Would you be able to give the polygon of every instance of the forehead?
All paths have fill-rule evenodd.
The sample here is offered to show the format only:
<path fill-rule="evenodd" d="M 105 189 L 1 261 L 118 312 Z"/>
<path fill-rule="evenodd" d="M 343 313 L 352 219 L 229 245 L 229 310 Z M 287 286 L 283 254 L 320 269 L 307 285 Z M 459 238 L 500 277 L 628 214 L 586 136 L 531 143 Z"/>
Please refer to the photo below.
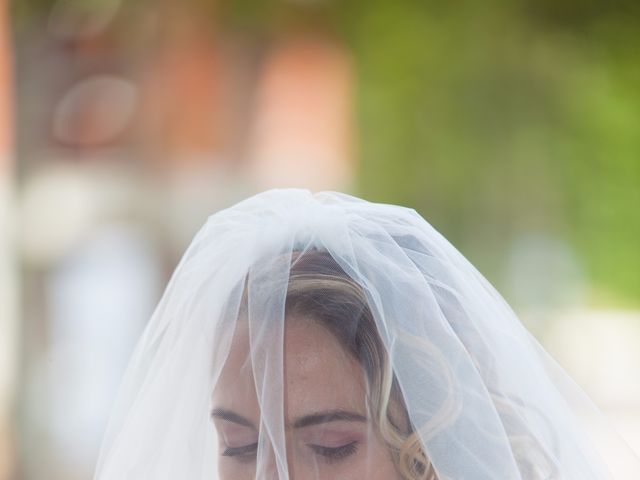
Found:
<path fill-rule="evenodd" d="M 260 410 L 256 385 L 264 389 L 282 389 L 287 421 L 313 412 L 343 409 L 365 413 L 365 395 L 364 374 L 358 362 L 346 351 L 329 331 L 314 321 L 294 319 L 286 322 L 282 350 L 282 362 L 276 362 L 275 369 L 255 368 L 251 356 L 250 334 L 246 324 L 239 323 L 231 343 L 230 350 L 214 390 L 213 399 L 215 407 L 232 409 L 257 422 L 260 416 Z M 264 347 L 274 348 L 273 344 Z"/>

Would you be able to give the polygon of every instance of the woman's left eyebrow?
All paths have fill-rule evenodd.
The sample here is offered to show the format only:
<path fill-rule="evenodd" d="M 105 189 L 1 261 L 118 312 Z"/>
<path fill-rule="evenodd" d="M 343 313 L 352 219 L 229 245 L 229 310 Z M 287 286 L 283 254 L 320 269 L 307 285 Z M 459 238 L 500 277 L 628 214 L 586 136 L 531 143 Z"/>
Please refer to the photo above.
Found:
<path fill-rule="evenodd" d="M 352 422 L 366 422 L 367 418 L 360 414 L 343 410 L 332 410 L 328 411 L 317 412 L 297 418 L 291 425 L 294 428 L 302 428 L 310 426 L 333 422 L 343 421 Z M 211 411 L 211 416 L 217 418 L 251 428 L 257 430 L 256 426 L 249 420 L 242 416 L 230 410 L 217 408 Z"/>
<path fill-rule="evenodd" d="M 300 428 L 337 421 L 362 422 L 366 422 L 368 418 L 358 413 L 341 410 L 332 410 L 330 411 L 319 412 L 303 416 L 298 418 L 291 424 L 293 428 Z"/>

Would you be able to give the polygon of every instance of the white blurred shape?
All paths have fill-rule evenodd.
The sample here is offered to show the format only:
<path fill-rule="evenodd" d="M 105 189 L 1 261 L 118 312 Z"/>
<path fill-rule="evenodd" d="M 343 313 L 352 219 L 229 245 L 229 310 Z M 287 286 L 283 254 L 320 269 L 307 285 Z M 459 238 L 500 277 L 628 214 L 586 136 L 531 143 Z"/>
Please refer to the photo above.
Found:
<path fill-rule="evenodd" d="M 132 349 L 158 298 L 160 274 L 157 257 L 147 236 L 130 226 L 108 226 L 97 232 L 79 249 L 62 262 L 48 279 L 47 292 L 51 323 L 51 341 L 47 361 L 49 428 L 56 457 L 70 467 L 90 471 L 96 459 L 100 441 L 116 389 Z"/>
<path fill-rule="evenodd" d="M 568 306 L 574 306 L 583 304 L 585 280 L 577 258 L 571 248 L 559 238 L 543 233 L 522 234 L 514 240 L 508 253 L 507 258 L 506 284 L 509 292 L 509 296 L 515 304 L 525 309 L 532 310 L 564 308 Z"/>
<path fill-rule="evenodd" d="M 25 259 L 32 263 L 44 264 L 49 263 L 61 256 L 72 247 L 83 234 L 89 229 L 94 217 L 98 200 L 98 191 L 88 179 L 78 171 L 62 168 L 52 168 L 37 173 L 30 177 L 24 187 L 21 213 L 22 235 L 21 242 Z"/>
<path fill-rule="evenodd" d="M 640 408 L 640 312 L 604 311 L 574 311 L 570 313 L 561 314 L 550 323 L 544 339 L 545 346 L 579 384 L 585 388 L 595 401 L 605 408 Z"/>
<path fill-rule="evenodd" d="M 549 352 L 589 395 L 604 412 L 608 418 L 631 447 L 640 456 L 640 311 L 576 311 L 560 314 L 549 323 L 549 327 L 542 340 Z M 603 448 L 609 448 L 606 439 L 602 439 Z"/>
<path fill-rule="evenodd" d="M 48 26 L 48 30 L 54 37 L 62 39 L 85 38 L 95 36 L 103 32 L 110 24 L 118 12 L 123 0 L 112 0 L 97 2 L 93 2 L 65 0 L 58 0 L 53 6 L 49 17 Z"/>
<path fill-rule="evenodd" d="M 53 136 L 60 141 L 67 143 L 90 145 L 98 144 L 110 141 L 125 130 L 135 113 L 138 101 L 138 95 L 137 90 L 133 83 L 123 78 L 107 75 L 95 75 L 74 84 L 63 96 L 54 110 L 53 119 Z"/>
<path fill-rule="evenodd" d="M 23 257 L 28 263 L 41 267 L 53 264 L 81 244 L 96 225 L 107 219 L 134 217 L 149 208 L 150 198 L 145 183 L 128 169 L 120 169 L 106 161 L 84 166 L 80 168 L 76 165 L 50 159 L 48 163 L 32 173 L 26 178 L 22 193 L 20 208 L 21 244 Z"/>

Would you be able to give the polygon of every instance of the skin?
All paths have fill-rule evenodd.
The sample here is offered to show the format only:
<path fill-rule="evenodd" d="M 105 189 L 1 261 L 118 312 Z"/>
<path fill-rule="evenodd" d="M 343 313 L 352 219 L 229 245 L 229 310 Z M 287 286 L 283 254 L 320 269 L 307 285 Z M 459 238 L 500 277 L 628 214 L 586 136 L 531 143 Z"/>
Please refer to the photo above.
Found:
<path fill-rule="evenodd" d="M 381 480 L 400 480 L 389 451 L 367 417 L 364 376 L 360 365 L 340 345 L 333 335 L 319 325 L 308 321 L 288 321 L 285 329 L 284 348 L 284 434 L 289 480 L 354 480 L 358 479 Z M 278 479 L 273 445 L 267 442 L 264 461 L 257 462 L 258 429 L 260 424 L 260 410 L 251 361 L 247 357 L 249 350 L 249 339 L 246 327 L 239 324 L 233 338 L 229 354 L 213 393 L 212 418 L 219 437 L 219 473 L 221 480 L 253 480 L 259 472 L 259 478 Z M 258 462 L 265 468 L 257 473 Z"/>

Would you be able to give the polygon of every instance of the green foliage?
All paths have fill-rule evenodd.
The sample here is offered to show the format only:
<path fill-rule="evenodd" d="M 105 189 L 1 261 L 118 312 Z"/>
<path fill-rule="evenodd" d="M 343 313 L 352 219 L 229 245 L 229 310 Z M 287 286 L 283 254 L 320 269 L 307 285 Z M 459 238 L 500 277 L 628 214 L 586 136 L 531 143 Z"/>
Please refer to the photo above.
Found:
<path fill-rule="evenodd" d="M 640 66 L 637 47 L 640 43 L 640 16 L 631 7 L 595 12 L 593 3 L 548 4 L 549 12 L 518 2 L 472 2 L 433 9 L 426 3 L 373 1 L 359 11 L 359 21 L 353 23 L 352 38 L 358 64 L 361 161 L 359 192 L 377 200 L 406 203 L 418 209 L 499 282 L 500 260 L 513 239 L 529 232 L 543 232 L 563 238 L 575 249 L 595 288 L 590 301 L 597 302 L 604 298 L 620 303 L 640 303 Z"/>
<path fill-rule="evenodd" d="M 32 27 L 38 22 L 50 15 L 53 10 L 62 8 L 80 13 L 99 13 L 106 9 L 110 10 L 113 6 L 123 2 L 120 0 L 14 0 L 11 4 L 11 10 L 14 26 L 19 30 Z"/>

